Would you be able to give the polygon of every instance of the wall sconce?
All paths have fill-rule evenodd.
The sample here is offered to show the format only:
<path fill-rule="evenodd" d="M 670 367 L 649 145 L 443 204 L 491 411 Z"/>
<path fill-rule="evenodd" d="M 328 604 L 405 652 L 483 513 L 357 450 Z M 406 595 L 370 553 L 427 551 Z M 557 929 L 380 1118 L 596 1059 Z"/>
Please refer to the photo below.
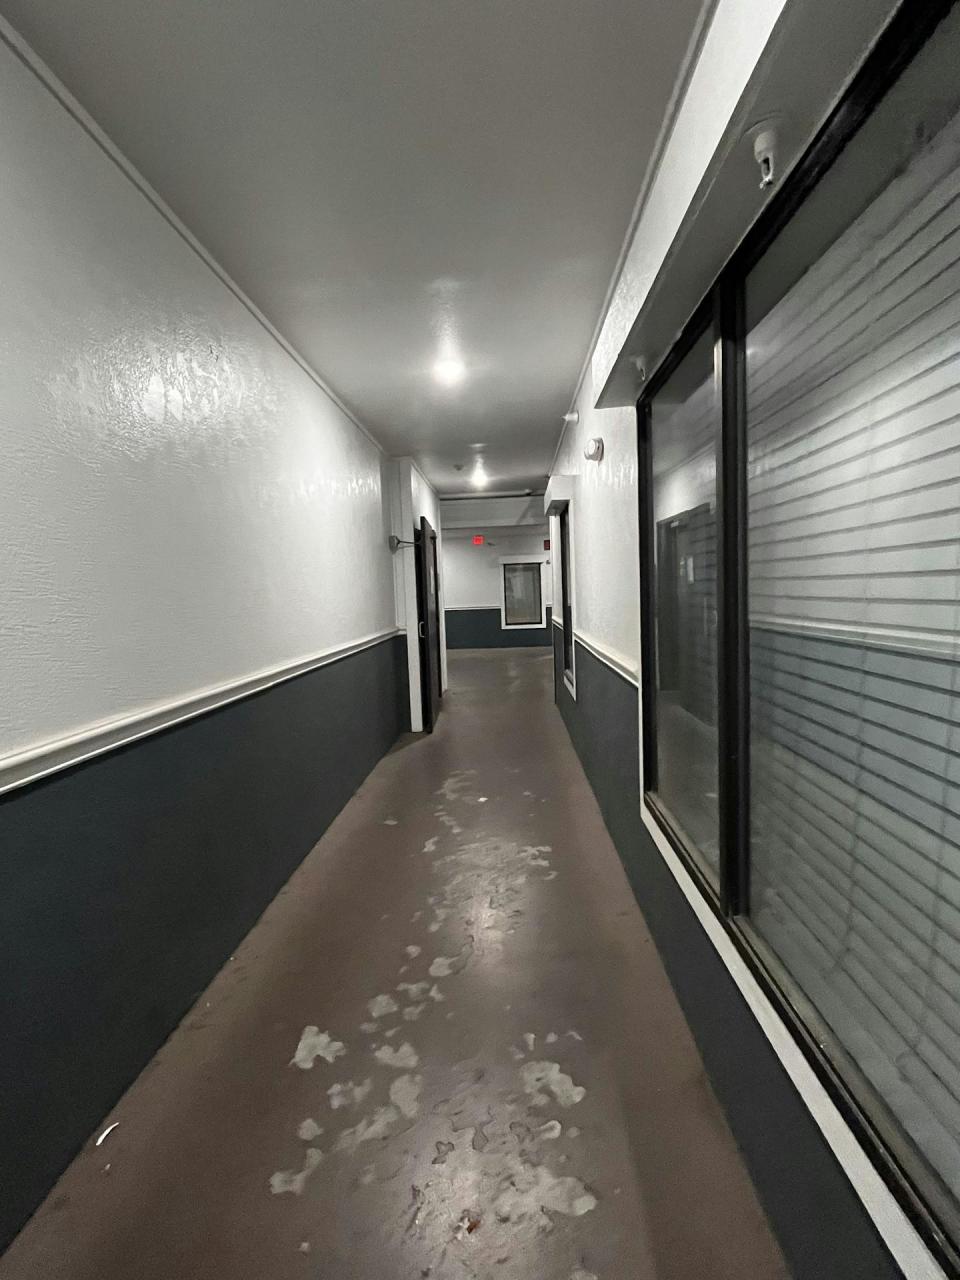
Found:
<path fill-rule="evenodd" d="M 590 461 L 598 462 L 602 459 L 604 450 L 604 444 L 602 438 L 598 437 L 591 437 L 586 443 L 584 450 L 584 458 Z"/>

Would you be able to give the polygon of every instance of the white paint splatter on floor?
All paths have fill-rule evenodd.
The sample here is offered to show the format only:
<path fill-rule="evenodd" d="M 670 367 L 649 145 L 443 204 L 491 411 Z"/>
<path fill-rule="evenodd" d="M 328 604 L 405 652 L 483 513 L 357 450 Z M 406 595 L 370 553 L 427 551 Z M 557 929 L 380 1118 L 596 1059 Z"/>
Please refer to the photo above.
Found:
<path fill-rule="evenodd" d="M 388 818 L 384 820 L 383 825 L 394 826 L 398 825 L 398 821 L 394 818 Z"/>
<path fill-rule="evenodd" d="M 389 1045 L 383 1045 L 374 1051 L 375 1058 L 382 1064 L 396 1069 L 407 1070 L 415 1068 L 419 1062 L 418 1055 L 408 1042 L 404 1042 L 397 1050 Z"/>
<path fill-rule="evenodd" d="M 308 1117 L 302 1121 L 298 1127 L 297 1134 L 300 1139 L 308 1142 L 313 1141 L 323 1134 L 324 1130 L 313 1119 Z"/>
<path fill-rule="evenodd" d="M 341 1042 L 332 1039 L 326 1031 L 320 1033 L 316 1026 L 305 1026 L 290 1065 L 294 1065 L 303 1070 L 311 1070 L 317 1057 L 323 1057 L 328 1063 L 332 1063 L 347 1052 L 345 1045 Z"/>
<path fill-rule="evenodd" d="M 365 1100 L 372 1088 L 372 1079 L 368 1078 L 360 1084 L 355 1084 L 352 1080 L 344 1083 L 336 1083 L 330 1086 L 327 1091 L 331 1109 L 336 1110 L 349 1106 L 356 1106 Z"/>
<path fill-rule="evenodd" d="M 395 1123 L 401 1118 L 398 1111 L 393 1105 L 377 1108 L 371 1117 L 365 1117 L 354 1127 L 343 1131 L 338 1139 L 336 1146 L 337 1151 L 355 1152 L 362 1143 L 386 1137 Z"/>
<path fill-rule="evenodd" d="M 431 977 L 437 978 L 450 976 L 463 970 L 466 966 L 473 952 L 473 943 L 471 938 L 458 955 L 452 957 L 438 956 L 432 962 L 428 971 Z"/>
<path fill-rule="evenodd" d="M 419 1112 L 419 1098 L 423 1083 L 423 1076 L 405 1074 L 398 1077 L 391 1083 L 389 1094 L 391 1102 L 406 1119 L 413 1119 Z"/>
<path fill-rule="evenodd" d="M 597 1204 L 596 1198 L 578 1178 L 568 1176 L 558 1177 L 543 1165 L 535 1166 L 525 1163 L 514 1155 L 505 1160 L 505 1171 L 493 1207 L 496 1218 L 503 1223 L 533 1219 L 540 1228 L 549 1230 L 552 1225 L 546 1211 L 572 1216 L 581 1216 L 593 1210 Z"/>
<path fill-rule="evenodd" d="M 452 801 L 464 795 L 469 785 L 469 779 L 476 774 L 476 770 L 471 769 L 457 770 L 447 777 L 435 794 L 442 795 L 445 800 Z"/>
<path fill-rule="evenodd" d="M 418 945 L 413 944 L 405 947 L 405 952 L 409 958 L 413 959 L 417 957 L 421 954 L 422 948 Z"/>
<path fill-rule="evenodd" d="M 399 1006 L 392 996 L 388 994 L 379 994 L 368 1002 L 368 1008 L 371 1014 L 375 1018 L 379 1018 L 393 1013 L 397 1011 Z"/>
<path fill-rule="evenodd" d="M 543 1061 L 535 1061 L 524 1064 L 520 1071 L 525 1092 L 530 1095 L 532 1105 L 537 1107 L 547 1105 L 550 1100 L 545 1090 L 549 1090 L 561 1107 L 568 1108 L 580 1102 L 586 1094 L 586 1089 L 582 1086 L 576 1086 L 569 1075 L 562 1072 L 558 1063 Z"/>
<path fill-rule="evenodd" d="M 426 1002 L 421 1004 L 411 1005 L 405 1008 L 403 1012 L 403 1018 L 408 1021 L 414 1021 L 418 1019 L 420 1015 L 426 1007 Z"/>
<path fill-rule="evenodd" d="M 397 990 L 405 994 L 408 999 L 412 1001 L 420 1001 L 428 994 L 430 987 L 430 983 L 425 981 L 414 983 L 402 982 L 397 984 Z"/>
<path fill-rule="evenodd" d="M 323 1152 L 316 1148 L 311 1147 L 305 1151 L 303 1168 L 297 1172 L 289 1170 L 275 1172 L 270 1179 L 270 1190 L 275 1195 L 286 1193 L 301 1195 L 303 1191 L 307 1180 L 310 1176 L 319 1166 L 323 1159 Z"/>

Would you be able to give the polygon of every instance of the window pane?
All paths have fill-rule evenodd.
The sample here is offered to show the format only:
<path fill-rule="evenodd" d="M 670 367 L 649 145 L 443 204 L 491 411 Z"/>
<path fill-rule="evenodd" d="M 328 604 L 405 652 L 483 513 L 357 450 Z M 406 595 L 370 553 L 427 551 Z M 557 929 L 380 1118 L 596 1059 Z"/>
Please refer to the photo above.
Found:
<path fill-rule="evenodd" d="M 804 990 L 852 1062 L 886 1104 L 897 1143 L 907 1134 L 955 1197 L 960 1191 L 960 429 L 960 98 L 955 70 L 958 29 L 954 16 L 904 75 L 748 279 L 747 371 L 751 678 L 752 912 L 756 929 Z"/>
<path fill-rule="evenodd" d="M 564 671 L 572 674 L 573 664 L 573 648 L 572 603 L 570 587 L 570 559 L 569 510 L 564 507 L 559 516 L 560 530 L 561 596 L 561 617 L 563 638 Z"/>
<path fill-rule="evenodd" d="M 705 333 L 651 404 L 656 633 L 657 794 L 685 835 L 715 876 L 718 862 L 717 756 L 717 627 L 716 450 L 717 410 L 713 376 L 711 335 Z"/>
<path fill-rule="evenodd" d="M 506 625 L 540 625 L 542 620 L 541 593 L 541 567 L 539 563 L 527 564 L 508 564 L 503 566 L 504 584 L 505 618 Z"/>

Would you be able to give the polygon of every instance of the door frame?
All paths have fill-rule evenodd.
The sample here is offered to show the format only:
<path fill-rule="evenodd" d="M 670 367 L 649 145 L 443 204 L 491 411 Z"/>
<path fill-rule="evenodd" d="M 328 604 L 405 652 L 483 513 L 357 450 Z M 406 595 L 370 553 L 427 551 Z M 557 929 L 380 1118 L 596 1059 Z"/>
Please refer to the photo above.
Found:
<path fill-rule="evenodd" d="M 417 631 L 420 674 L 421 715 L 423 732 L 432 733 L 441 708 L 442 690 L 442 621 L 440 609 L 439 562 L 437 550 L 438 535 L 426 517 L 421 515 L 418 524 L 414 526 L 414 549 L 417 611 Z M 428 612 L 427 606 L 428 576 L 424 571 L 427 566 L 433 567 L 433 601 L 436 630 L 436 687 L 433 687 Z M 424 553 L 425 539 L 431 544 Z"/>

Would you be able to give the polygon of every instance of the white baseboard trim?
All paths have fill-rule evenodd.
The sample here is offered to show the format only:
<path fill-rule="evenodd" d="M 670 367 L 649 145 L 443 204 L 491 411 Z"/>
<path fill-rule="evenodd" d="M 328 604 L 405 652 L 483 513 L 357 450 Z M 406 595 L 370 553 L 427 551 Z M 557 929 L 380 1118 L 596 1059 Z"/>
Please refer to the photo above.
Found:
<path fill-rule="evenodd" d="M 272 687 L 381 643 L 401 633 L 401 628 L 394 628 L 370 635 L 344 646 L 333 647 L 303 659 L 265 669 L 238 680 L 200 690 L 178 699 L 152 705 L 126 716 L 86 726 L 64 737 L 0 758 L 0 795 L 33 782 Z"/>

